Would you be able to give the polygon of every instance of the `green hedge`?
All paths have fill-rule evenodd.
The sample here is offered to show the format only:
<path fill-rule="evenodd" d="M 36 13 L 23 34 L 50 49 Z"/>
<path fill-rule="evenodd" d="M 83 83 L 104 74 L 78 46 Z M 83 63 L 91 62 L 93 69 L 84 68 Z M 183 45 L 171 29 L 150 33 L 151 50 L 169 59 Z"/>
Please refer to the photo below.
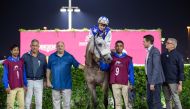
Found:
<path fill-rule="evenodd" d="M 73 69 L 72 72 L 73 86 L 72 99 L 71 106 L 72 104 L 72 109 L 84 109 L 88 107 L 90 102 L 90 97 L 88 92 L 86 83 L 84 79 L 83 71 L 75 69 Z M 145 109 L 147 108 L 146 101 L 146 86 L 145 88 L 146 83 L 144 69 L 144 67 L 135 67 L 135 79 L 136 79 L 135 83 L 135 87 L 136 97 L 134 101 L 134 109 Z M 189 109 L 190 105 L 190 66 L 185 66 L 185 80 L 183 84 L 183 91 L 180 96 L 183 107 L 183 109 Z M 49 89 L 44 89 L 43 100 L 43 108 L 46 109 L 52 109 L 52 105 L 51 90 Z M 1 81 L 0 86 L 0 105 L 1 109 L 4 107 L 6 107 L 6 94 L 4 90 Z M 99 108 L 103 109 L 103 103 L 102 98 L 103 100 L 102 92 L 100 88 L 101 87 L 97 87 L 99 106 Z M 112 109 L 112 105 L 113 105 L 111 92 L 109 92 L 109 109 Z M 0 67 L 0 78 L 2 78 L 2 72 L 3 70 L 1 66 Z M 34 106 L 34 100 L 33 102 L 33 108 Z"/>

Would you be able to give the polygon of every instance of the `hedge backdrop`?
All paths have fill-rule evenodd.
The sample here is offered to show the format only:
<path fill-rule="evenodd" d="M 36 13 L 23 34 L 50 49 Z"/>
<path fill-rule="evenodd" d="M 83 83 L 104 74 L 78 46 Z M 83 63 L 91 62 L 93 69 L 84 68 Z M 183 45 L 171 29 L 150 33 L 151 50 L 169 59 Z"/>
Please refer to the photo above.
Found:
<path fill-rule="evenodd" d="M 72 109 L 86 109 L 90 104 L 89 105 L 90 98 L 85 80 L 84 79 L 83 71 L 76 69 L 72 69 L 72 78 L 73 82 L 72 97 L 71 106 L 72 104 Z M 135 94 L 134 105 L 134 109 L 147 109 L 146 100 L 146 84 L 144 67 L 135 67 L 135 88 L 134 86 Z M 183 91 L 180 95 L 180 98 L 182 103 L 183 109 L 190 109 L 190 66 L 185 66 L 185 70 L 184 68 L 185 74 L 185 80 L 183 83 Z M 44 88 L 43 99 L 43 109 L 52 109 L 52 102 L 51 89 Z M 0 109 L 2 109 L 6 108 L 6 94 L 2 84 L 2 81 L 0 84 Z M 104 109 L 103 104 L 103 100 L 102 92 L 100 87 L 97 87 L 98 99 L 99 103 L 99 107 L 100 109 Z M 109 109 L 113 109 L 113 101 L 111 92 L 109 90 Z M 3 69 L 1 65 L 0 68 L 0 79 L 2 80 Z M 35 104 L 33 99 L 32 105 L 33 109 L 34 109 Z M 15 108 L 17 108 L 17 102 L 15 102 Z M 164 105 L 164 100 L 162 96 L 162 101 Z"/>

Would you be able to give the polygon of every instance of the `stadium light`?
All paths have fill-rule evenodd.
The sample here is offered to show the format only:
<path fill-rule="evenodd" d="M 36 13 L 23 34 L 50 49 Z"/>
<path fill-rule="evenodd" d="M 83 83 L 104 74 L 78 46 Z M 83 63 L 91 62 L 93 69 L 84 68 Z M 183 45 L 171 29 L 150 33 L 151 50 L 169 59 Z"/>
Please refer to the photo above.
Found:
<path fill-rule="evenodd" d="M 80 11 L 79 7 L 73 6 L 72 6 L 71 2 L 72 4 L 72 0 L 69 0 L 69 2 L 68 6 L 65 6 L 61 7 L 60 12 L 64 12 L 62 13 L 67 12 L 68 12 L 68 29 L 71 30 L 72 28 L 72 12 L 78 12 L 76 13 L 80 12 Z"/>

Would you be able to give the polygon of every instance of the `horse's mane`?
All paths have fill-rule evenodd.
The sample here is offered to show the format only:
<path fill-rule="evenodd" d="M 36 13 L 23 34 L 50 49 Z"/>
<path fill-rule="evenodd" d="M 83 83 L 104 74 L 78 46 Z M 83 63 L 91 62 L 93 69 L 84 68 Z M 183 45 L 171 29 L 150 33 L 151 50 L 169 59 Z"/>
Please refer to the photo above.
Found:
<path fill-rule="evenodd" d="M 93 53 L 92 54 L 90 49 L 92 49 L 92 48 L 90 48 L 92 46 L 91 43 L 93 43 L 92 41 L 93 41 L 93 38 L 90 39 L 89 41 L 86 48 L 86 53 L 85 53 L 85 65 L 87 65 L 87 66 L 92 67 L 93 66 L 94 67 L 96 65 L 96 62 L 94 61 L 94 59 L 93 59 Z M 93 46 L 94 46 L 94 45 Z"/>
<path fill-rule="evenodd" d="M 89 65 L 89 67 L 92 62 L 92 53 L 91 55 L 89 47 L 90 45 L 90 41 L 89 41 L 86 48 L 85 59 L 85 65 Z"/>

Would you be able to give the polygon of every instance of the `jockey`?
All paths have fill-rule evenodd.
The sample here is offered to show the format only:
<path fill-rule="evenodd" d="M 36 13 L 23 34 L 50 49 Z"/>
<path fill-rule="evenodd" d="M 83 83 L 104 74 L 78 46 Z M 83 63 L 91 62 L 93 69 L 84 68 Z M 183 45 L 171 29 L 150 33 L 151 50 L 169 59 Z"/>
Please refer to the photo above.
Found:
<path fill-rule="evenodd" d="M 109 47 L 110 49 L 111 41 L 112 37 L 110 28 L 108 27 L 109 21 L 109 19 L 107 17 L 103 16 L 101 16 L 98 20 L 98 25 L 94 25 L 94 26 L 90 28 L 89 37 L 90 40 L 92 37 L 99 36 L 103 38 L 103 39 L 106 43 L 107 47 Z M 104 60 L 100 60 L 99 62 L 100 66 L 100 69 L 103 71 L 108 71 L 109 67 L 109 64 L 105 63 Z"/>
<path fill-rule="evenodd" d="M 109 21 L 107 17 L 103 16 L 101 16 L 98 20 L 98 25 L 94 25 L 91 29 L 90 27 L 89 40 L 91 37 L 95 37 L 97 34 L 97 36 L 101 36 L 106 42 L 106 44 L 110 49 L 111 39 L 112 37 L 110 28 L 108 27 Z"/>

